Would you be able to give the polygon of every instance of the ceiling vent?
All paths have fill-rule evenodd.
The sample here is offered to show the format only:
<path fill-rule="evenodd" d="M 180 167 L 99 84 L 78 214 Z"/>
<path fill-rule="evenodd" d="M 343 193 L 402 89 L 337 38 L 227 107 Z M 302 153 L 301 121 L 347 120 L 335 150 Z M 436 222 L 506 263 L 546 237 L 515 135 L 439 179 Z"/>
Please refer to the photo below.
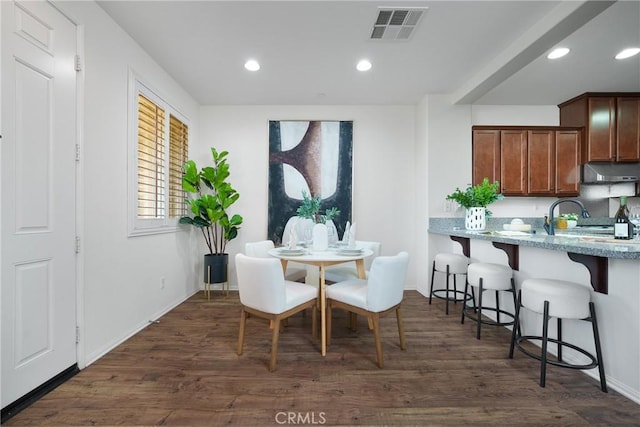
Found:
<path fill-rule="evenodd" d="M 389 8 L 379 7 L 378 14 L 371 33 L 370 39 L 375 40 L 409 40 L 415 28 L 416 28 L 422 17 L 428 8 L 424 7 Z"/>

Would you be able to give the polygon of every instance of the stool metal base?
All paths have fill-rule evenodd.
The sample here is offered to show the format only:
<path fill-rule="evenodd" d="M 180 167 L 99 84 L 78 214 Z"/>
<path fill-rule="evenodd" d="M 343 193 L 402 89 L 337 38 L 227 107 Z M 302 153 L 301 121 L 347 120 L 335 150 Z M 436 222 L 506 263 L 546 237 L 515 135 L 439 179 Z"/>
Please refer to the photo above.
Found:
<path fill-rule="evenodd" d="M 598 366 L 597 359 L 592 354 L 577 346 L 566 342 L 551 338 L 547 338 L 547 341 L 558 345 L 564 347 L 570 348 L 582 354 L 591 360 L 591 363 L 579 365 L 565 362 L 561 359 L 553 360 L 546 357 L 546 363 L 557 366 L 581 370 L 594 368 Z M 528 335 L 526 336 L 517 336 L 515 343 L 515 346 L 522 352 L 530 357 L 542 361 L 543 357 L 539 354 L 534 353 L 521 346 L 521 343 L 525 341 L 533 341 L 538 340 L 542 342 L 545 338 L 542 336 L 532 336 Z"/>
<path fill-rule="evenodd" d="M 451 301 L 455 303 L 465 301 L 470 299 L 469 295 L 465 300 L 464 295 L 465 297 L 464 291 L 458 290 L 437 289 L 432 291 L 431 295 L 439 299 Z M 441 293 L 454 294 L 453 296 L 440 295 Z M 458 297 L 459 294 L 463 297 Z"/>
<path fill-rule="evenodd" d="M 457 290 L 456 275 L 461 273 L 450 273 L 448 264 L 445 273 L 435 268 L 436 264 L 435 259 L 433 262 L 430 289 L 429 302 L 430 306 L 432 302 L 432 296 L 446 301 L 445 309 L 445 313 L 449 315 L 449 303 L 450 301 L 456 304 L 457 302 L 466 301 L 469 299 L 465 292 Z M 446 274 L 446 288 L 442 289 L 433 289 L 435 275 L 436 271 L 441 273 Z M 450 289 L 449 284 L 449 277 L 453 274 L 453 290 Z M 458 298 L 458 295 L 462 295 L 462 298 Z M 445 293 L 445 296 L 440 294 Z M 453 293 L 453 296 L 448 296 Z"/>
<path fill-rule="evenodd" d="M 524 354 L 537 360 L 541 361 L 540 376 L 540 386 L 545 388 L 546 378 L 546 366 L 549 364 L 561 367 L 580 370 L 598 368 L 601 388 L 603 392 L 608 393 L 605 374 L 602 359 L 602 354 L 595 311 L 595 307 L 593 302 L 589 302 L 590 317 L 581 320 L 591 322 L 594 336 L 596 354 L 595 356 L 586 350 L 575 345 L 562 340 L 562 318 L 557 318 L 558 326 L 557 328 L 558 336 L 557 340 L 548 336 L 549 312 L 549 301 L 544 301 L 543 326 L 542 336 L 522 335 L 520 328 L 520 322 L 519 317 L 522 299 L 521 291 L 519 291 L 516 305 L 515 322 L 512 333 L 510 348 L 509 353 L 509 358 L 512 359 L 516 347 Z M 590 359 L 591 363 L 585 364 L 573 364 L 563 361 L 562 354 L 563 347 L 570 348 L 576 351 Z M 531 340 L 541 340 L 541 350 L 539 355 L 524 348 L 520 343 Z M 548 358 L 547 349 L 549 342 L 557 344 L 557 360 L 551 360 Z"/>
<path fill-rule="evenodd" d="M 479 321 L 483 324 L 494 326 L 507 326 L 514 325 L 515 319 L 514 314 L 513 314 L 501 309 L 499 310 L 493 307 L 481 307 L 481 312 L 488 311 L 497 313 L 508 316 L 512 320 L 505 322 L 494 320 L 488 318 L 478 319 L 478 317 L 473 315 L 469 313 L 469 309 L 473 309 L 473 312 L 477 313 L 479 311 L 479 307 L 475 307 L 465 306 L 463 309 L 463 316 L 468 318 L 474 321 Z M 464 324 L 464 321 L 460 322 Z"/>
<path fill-rule="evenodd" d="M 506 326 L 515 325 L 515 314 L 500 309 L 499 298 L 499 291 L 495 290 L 496 298 L 496 307 L 487 307 L 482 305 L 482 294 L 489 289 L 483 289 L 483 279 L 480 278 L 479 283 L 478 304 L 475 303 L 475 299 L 473 295 L 468 293 L 468 281 L 465 285 L 465 289 L 464 293 L 470 298 L 466 298 L 463 307 L 461 319 L 461 324 L 464 324 L 465 317 L 469 318 L 477 323 L 476 338 L 480 340 L 481 332 L 481 325 L 483 324 L 493 326 Z M 495 312 L 497 320 L 487 319 L 482 318 L 482 311 L 488 311 Z M 515 308 L 516 304 L 515 285 L 512 277 L 511 282 L 511 289 L 505 290 L 505 292 L 511 292 L 513 296 L 514 306 Z M 500 321 L 500 315 L 505 315 L 512 320 L 506 321 Z M 466 304 L 467 300 L 473 300 L 473 307 Z M 475 316 L 470 313 L 471 308 L 476 315 Z M 473 294 L 473 287 L 470 288 Z"/>

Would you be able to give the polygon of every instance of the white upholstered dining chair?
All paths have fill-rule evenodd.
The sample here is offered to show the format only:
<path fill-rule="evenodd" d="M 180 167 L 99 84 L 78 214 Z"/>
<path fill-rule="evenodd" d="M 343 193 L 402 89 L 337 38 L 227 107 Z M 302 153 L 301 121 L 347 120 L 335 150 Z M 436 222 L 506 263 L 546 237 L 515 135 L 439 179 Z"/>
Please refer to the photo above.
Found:
<path fill-rule="evenodd" d="M 409 256 L 407 252 L 401 252 L 394 256 L 380 256 L 373 260 L 369 274 L 367 279 L 351 279 L 333 284 L 326 289 L 327 305 L 327 345 L 331 339 L 331 314 L 333 308 L 340 308 L 356 314 L 366 316 L 372 326 L 375 342 L 378 367 L 383 368 L 383 357 L 379 321 L 382 316 L 395 311 L 397 320 L 400 344 L 402 350 L 406 349 L 400 308 L 403 299 Z"/>
<path fill-rule="evenodd" d="M 264 241 L 251 242 L 245 243 L 245 254 L 251 257 L 270 258 L 268 251 L 275 248 L 273 241 L 269 240 L 262 240 Z M 307 273 L 305 266 L 291 262 L 287 264 L 287 269 L 285 273 L 285 279 L 292 281 L 304 281 Z"/>
<path fill-rule="evenodd" d="M 307 308 L 312 308 L 312 337 L 314 344 L 317 340 L 317 316 L 316 304 L 318 292 L 316 287 L 302 283 L 285 280 L 280 261 L 275 258 L 268 258 L 250 257 L 243 254 L 237 254 L 235 259 L 240 300 L 242 306 L 239 333 L 237 354 L 242 356 L 246 323 L 249 315 L 269 320 L 272 326 L 272 341 L 269 371 L 274 371 L 277 361 L 277 352 L 281 321 Z"/>

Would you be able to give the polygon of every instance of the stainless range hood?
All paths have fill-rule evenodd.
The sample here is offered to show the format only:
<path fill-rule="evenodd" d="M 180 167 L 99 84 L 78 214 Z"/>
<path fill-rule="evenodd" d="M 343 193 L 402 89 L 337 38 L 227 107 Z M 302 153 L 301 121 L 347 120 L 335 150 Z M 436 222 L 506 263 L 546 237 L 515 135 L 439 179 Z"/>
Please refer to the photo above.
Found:
<path fill-rule="evenodd" d="M 582 165 L 582 183 L 587 184 L 606 184 L 611 183 L 634 182 L 640 181 L 640 163 L 620 163 L 598 162 L 590 162 Z"/>

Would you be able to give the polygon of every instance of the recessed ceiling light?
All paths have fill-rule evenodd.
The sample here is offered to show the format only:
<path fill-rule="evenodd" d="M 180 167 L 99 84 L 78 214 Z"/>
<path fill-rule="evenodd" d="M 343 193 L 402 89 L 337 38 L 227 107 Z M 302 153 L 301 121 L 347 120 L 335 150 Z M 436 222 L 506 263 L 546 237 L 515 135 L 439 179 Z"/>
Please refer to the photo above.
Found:
<path fill-rule="evenodd" d="M 570 48 L 557 48 L 550 52 L 547 56 L 548 59 L 557 59 L 562 57 L 566 55 L 570 52 Z"/>
<path fill-rule="evenodd" d="M 260 64 L 255 60 L 248 60 L 244 65 L 245 68 L 250 71 L 258 71 L 260 68 Z"/>
<path fill-rule="evenodd" d="M 373 67 L 372 66 L 371 62 L 365 59 L 358 62 L 356 67 L 358 71 L 367 71 L 371 69 Z"/>
<path fill-rule="evenodd" d="M 625 59 L 636 55 L 640 52 L 640 48 L 635 47 L 637 48 L 627 48 L 618 53 L 615 57 L 615 59 Z"/>

